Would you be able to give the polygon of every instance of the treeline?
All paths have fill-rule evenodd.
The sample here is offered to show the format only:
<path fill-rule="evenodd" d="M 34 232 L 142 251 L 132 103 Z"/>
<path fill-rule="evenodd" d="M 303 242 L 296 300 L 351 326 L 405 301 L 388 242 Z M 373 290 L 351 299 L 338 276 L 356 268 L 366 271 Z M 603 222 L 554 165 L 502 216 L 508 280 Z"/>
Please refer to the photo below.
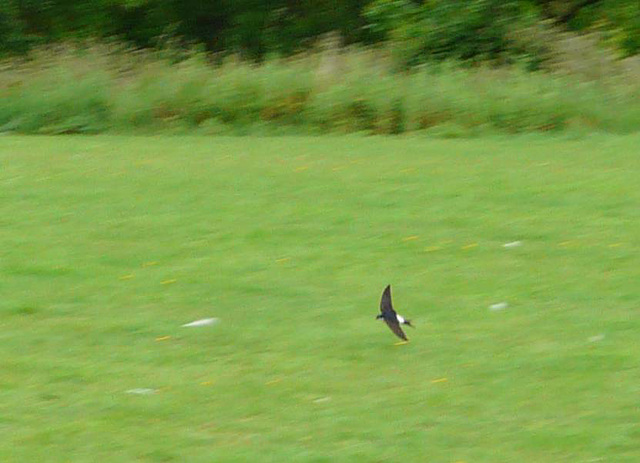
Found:
<path fill-rule="evenodd" d="M 527 57 L 533 67 L 542 47 L 535 34 L 522 33 L 543 24 L 568 30 L 598 32 L 603 41 L 620 51 L 622 57 L 640 53 L 640 1 L 634 0 L 259 0 L 0 0 L 0 55 L 23 54 L 40 45 L 86 39 L 125 41 L 136 47 L 155 48 L 171 45 L 200 46 L 209 52 L 230 52 L 254 60 L 261 60 L 270 55 L 286 56 L 302 51 L 314 45 L 318 36 L 333 31 L 338 32 L 342 45 L 392 43 L 399 63 L 409 66 L 431 60 L 496 60 L 507 61 Z"/>

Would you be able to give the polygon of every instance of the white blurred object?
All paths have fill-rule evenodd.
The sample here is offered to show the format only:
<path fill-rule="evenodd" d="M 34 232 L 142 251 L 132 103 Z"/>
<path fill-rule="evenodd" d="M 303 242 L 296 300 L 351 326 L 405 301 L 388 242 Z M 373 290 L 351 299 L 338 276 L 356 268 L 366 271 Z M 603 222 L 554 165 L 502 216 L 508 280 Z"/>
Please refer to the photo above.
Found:
<path fill-rule="evenodd" d="M 205 318 L 207 319 L 202 319 L 198 320 L 182 325 L 182 327 L 196 327 L 203 326 L 212 325 L 220 321 L 216 318 Z"/>
<path fill-rule="evenodd" d="M 592 336 L 588 338 L 588 341 L 593 343 L 594 342 L 598 342 L 604 340 L 605 336 L 604 334 L 597 334 L 599 335 Z"/>
<path fill-rule="evenodd" d="M 508 307 L 508 303 L 506 302 L 499 302 L 501 303 L 496 303 L 489 306 L 489 309 L 493 311 L 497 311 L 502 310 Z"/>
<path fill-rule="evenodd" d="M 506 248 L 511 248 L 518 247 L 522 245 L 522 241 L 514 241 L 512 242 L 511 242 L 503 244 L 503 247 Z"/>
<path fill-rule="evenodd" d="M 144 395 L 153 394 L 157 392 L 157 390 L 156 389 L 144 388 L 137 388 L 135 389 L 131 389 L 126 391 L 126 393 L 131 394 Z"/>
<path fill-rule="evenodd" d="M 324 397 L 316 399 L 312 402 L 317 403 L 321 403 L 330 401 L 332 399 L 329 397 Z"/>

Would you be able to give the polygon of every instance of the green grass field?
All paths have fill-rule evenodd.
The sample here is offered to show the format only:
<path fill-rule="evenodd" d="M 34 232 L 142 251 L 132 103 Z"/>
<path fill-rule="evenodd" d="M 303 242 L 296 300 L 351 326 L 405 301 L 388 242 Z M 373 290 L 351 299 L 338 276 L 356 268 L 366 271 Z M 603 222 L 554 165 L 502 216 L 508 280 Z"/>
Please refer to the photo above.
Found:
<path fill-rule="evenodd" d="M 538 136 L 465 140 L 367 138 L 43 137 L 0 137 L 0 461 L 92 462 L 333 461 L 384 462 L 640 462 L 640 346 L 639 340 L 640 222 L 640 136 L 594 136 L 576 140 Z M 408 345 L 395 347 L 393 334 L 376 318 L 381 290 L 391 282 L 396 309 L 417 324 Z M 218 316 L 218 325 L 182 329 L 185 322 Z M 126 393 L 138 387 L 157 390 L 148 396 Z M 505 310 L 491 311 L 489 305 L 507 301 Z M 503 244 L 521 240 L 521 247 L 505 248 Z"/>

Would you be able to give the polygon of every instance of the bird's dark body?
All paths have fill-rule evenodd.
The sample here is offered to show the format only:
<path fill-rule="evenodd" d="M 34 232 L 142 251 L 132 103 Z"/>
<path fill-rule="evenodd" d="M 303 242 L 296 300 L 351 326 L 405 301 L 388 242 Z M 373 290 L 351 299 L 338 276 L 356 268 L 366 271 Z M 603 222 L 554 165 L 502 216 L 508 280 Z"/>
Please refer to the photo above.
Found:
<path fill-rule="evenodd" d="M 409 341 L 408 340 L 400 325 L 400 320 L 405 324 L 412 326 L 410 321 L 399 318 L 392 305 L 391 294 L 391 288 L 389 284 L 383 292 L 380 304 L 380 309 L 381 313 L 375 318 L 384 320 L 394 334 L 405 341 Z"/>

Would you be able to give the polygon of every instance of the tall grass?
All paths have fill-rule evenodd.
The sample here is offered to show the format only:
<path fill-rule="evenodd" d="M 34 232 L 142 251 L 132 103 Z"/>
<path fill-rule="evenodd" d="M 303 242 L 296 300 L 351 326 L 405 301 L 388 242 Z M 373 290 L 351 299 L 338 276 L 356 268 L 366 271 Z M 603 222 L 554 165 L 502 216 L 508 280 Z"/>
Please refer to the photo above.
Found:
<path fill-rule="evenodd" d="M 556 131 L 572 128 L 618 132 L 640 131 L 640 77 L 628 74 L 591 80 L 551 73 L 530 73 L 515 67 L 498 69 L 478 68 L 470 69 L 452 65 L 427 66 L 408 73 L 393 72 L 375 52 L 352 51 L 334 55 L 329 74 L 321 56 L 306 56 L 286 60 L 274 59 L 260 65 L 233 60 L 215 64 L 206 56 L 195 53 L 181 60 L 172 59 L 161 53 L 145 53 L 95 46 L 83 49 L 47 49 L 34 54 L 28 62 L 5 61 L 0 68 L 0 131 L 23 133 L 169 132 L 210 134 L 295 131 L 304 133 L 357 132 L 388 134 L 422 131 L 461 136 L 487 131 L 511 132 Z"/>

